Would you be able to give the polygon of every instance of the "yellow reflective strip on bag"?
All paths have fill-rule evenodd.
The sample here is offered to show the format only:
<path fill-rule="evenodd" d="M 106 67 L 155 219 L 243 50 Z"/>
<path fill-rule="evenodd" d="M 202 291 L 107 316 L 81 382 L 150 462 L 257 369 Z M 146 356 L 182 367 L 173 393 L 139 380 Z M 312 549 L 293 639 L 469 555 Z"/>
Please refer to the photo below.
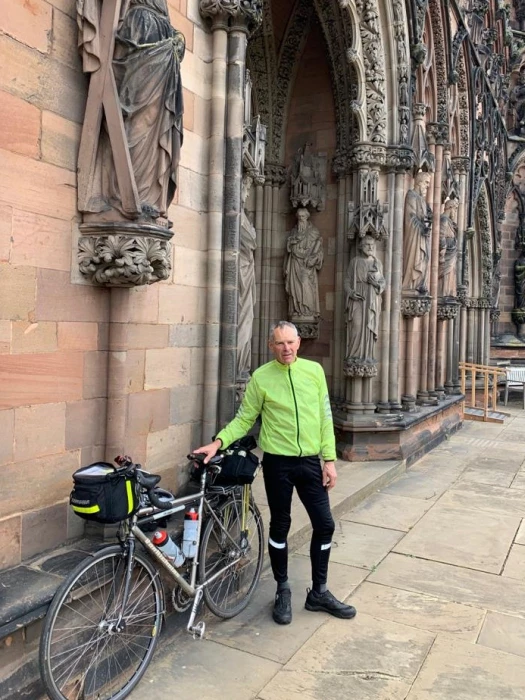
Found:
<path fill-rule="evenodd" d="M 84 507 L 72 505 L 72 509 L 77 512 L 88 514 L 95 513 L 100 511 L 100 506 L 96 505 L 89 507 Z"/>
<path fill-rule="evenodd" d="M 134 501 L 133 496 L 132 485 L 131 480 L 127 480 L 126 483 L 126 489 L 128 501 L 128 511 L 127 509 L 128 514 L 132 512 L 134 508 Z"/>

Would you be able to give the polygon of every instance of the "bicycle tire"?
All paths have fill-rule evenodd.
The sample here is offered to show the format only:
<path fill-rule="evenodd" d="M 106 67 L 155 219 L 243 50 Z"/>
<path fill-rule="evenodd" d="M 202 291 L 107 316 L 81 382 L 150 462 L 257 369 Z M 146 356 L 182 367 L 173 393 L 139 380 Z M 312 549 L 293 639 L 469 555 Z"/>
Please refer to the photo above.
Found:
<path fill-rule="evenodd" d="M 138 683 L 150 662 L 159 638 L 164 608 L 164 595 L 158 572 L 149 560 L 140 552 L 135 551 L 127 604 L 123 616 L 124 626 L 119 630 L 112 629 L 111 615 L 118 615 L 125 577 L 127 558 L 119 545 L 104 549 L 80 563 L 63 582 L 57 591 L 46 616 L 40 642 L 39 658 L 40 672 L 44 686 L 51 700 L 123 700 Z"/>
<path fill-rule="evenodd" d="M 248 530 L 248 540 L 238 566 L 232 567 L 214 581 L 203 588 L 204 599 L 209 609 L 218 617 L 228 619 L 240 613 L 248 605 L 260 577 L 264 555 L 264 528 L 260 512 L 254 502 L 249 503 Z M 236 554 L 235 548 L 231 541 L 224 533 L 214 519 L 210 517 L 205 525 L 201 542 L 201 554 L 199 570 L 199 582 L 203 584 L 231 560 Z M 216 508 L 214 512 L 235 542 L 241 544 L 241 499 L 237 496 L 232 496 Z"/>

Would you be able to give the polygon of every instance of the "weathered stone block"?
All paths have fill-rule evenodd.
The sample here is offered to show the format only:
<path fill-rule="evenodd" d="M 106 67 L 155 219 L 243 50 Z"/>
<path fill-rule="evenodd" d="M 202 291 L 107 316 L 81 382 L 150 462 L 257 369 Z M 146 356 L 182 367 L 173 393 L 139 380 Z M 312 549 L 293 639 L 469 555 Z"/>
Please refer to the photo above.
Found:
<path fill-rule="evenodd" d="M 80 56 L 78 49 L 78 41 L 77 37 L 78 31 L 76 18 L 70 16 L 63 11 L 55 10 L 53 13 L 53 40 L 51 48 L 51 54 L 53 58 L 79 72 L 83 69 Z"/>
<path fill-rule="evenodd" d="M 23 560 L 50 549 L 60 544 L 65 540 L 67 533 L 67 511 L 70 506 L 66 503 L 61 503 L 37 511 L 27 512 L 22 515 L 22 530 L 21 555 Z"/>
<path fill-rule="evenodd" d="M 16 566 L 21 562 L 21 536 L 22 520 L 20 515 L 14 515 L 16 516 L 0 519 L 0 540 L 2 543 L 0 550 L 0 570 Z"/>
<path fill-rule="evenodd" d="M 83 398 L 87 399 L 107 397 L 108 393 L 108 382 L 107 378 L 108 366 L 108 352 L 93 351 L 84 353 L 84 369 Z"/>
<path fill-rule="evenodd" d="M 109 396 L 114 397 L 144 391 L 145 355 L 145 350 L 130 350 L 126 352 L 114 352 L 109 355 L 108 392 Z"/>
<path fill-rule="evenodd" d="M 79 466 L 79 451 L 35 459 L 25 462 L 3 466 L 0 470 L 0 474 L 2 478 L 2 488 L 0 492 L 0 512 L 6 516 L 23 511 L 38 509 L 55 503 L 68 497 L 72 487 L 71 475 Z M 32 488 L 27 488 L 29 482 Z"/>
<path fill-rule="evenodd" d="M 129 289 L 111 289 L 111 298 L 112 321 L 119 323 L 156 323 L 160 321 L 159 316 L 159 290 L 164 288 L 168 285 L 162 285 L 155 284 L 147 286 L 137 287 Z"/>
<path fill-rule="evenodd" d="M 10 257 L 13 212 L 12 207 L 0 203 L 0 262 L 8 261 Z"/>
<path fill-rule="evenodd" d="M 195 386 L 190 386 L 176 387 L 171 390 L 170 397 L 170 424 L 177 425 L 198 421 L 202 419 L 203 401 L 203 397 L 202 386 Z"/>
<path fill-rule="evenodd" d="M 146 465 L 149 470 L 161 472 L 168 470 L 172 470 L 176 467 L 187 461 L 186 456 L 191 435 L 191 424 L 184 425 L 171 425 L 167 429 L 148 435 L 147 448 L 147 456 Z"/>
<path fill-rule="evenodd" d="M 10 462 L 13 458 L 14 432 L 14 410 L 0 410 L 0 435 L 2 436 L 0 440 L 0 465 Z"/>
<path fill-rule="evenodd" d="M 0 305 L 0 314 L 3 319 L 20 320 L 28 320 L 34 312 L 35 307 L 36 281 L 35 271 L 33 268 L 13 266 L 3 262 L 0 266 L 0 298 L 2 301 Z"/>
<path fill-rule="evenodd" d="M 72 171 L 76 171 L 79 144 L 80 140 L 81 128 L 79 124 L 47 111 L 42 111 L 42 137 L 41 142 L 42 156 L 43 160 Z"/>
<path fill-rule="evenodd" d="M 173 347 L 201 347 L 205 344 L 206 330 L 206 326 L 203 324 L 177 324 L 169 327 L 169 345 Z"/>
<path fill-rule="evenodd" d="M 3 126 L 0 132 L 0 148 L 19 153 L 23 155 L 38 159 L 40 155 L 39 145 L 41 114 L 40 110 L 28 102 L 5 91 L 0 92 L 0 122 Z M 7 11 L 2 16 L 8 15 Z"/>
<path fill-rule="evenodd" d="M 37 275 L 37 289 L 36 320 L 75 321 L 90 322 L 107 321 L 109 313 L 109 292 L 105 289 L 71 284 L 69 275 L 64 272 L 45 269 L 39 269 Z"/>
<path fill-rule="evenodd" d="M 170 3 L 168 7 L 171 24 L 179 31 L 182 32 L 185 38 L 187 52 L 193 52 L 193 23 L 176 8 L 173 3 Z"/>
<path fill-rule="evenodd" d="M 65 424 L 66 408 L 64 402 L 54 404 L 45 404 L 16 408 L 15 413 L 15 436 L 14 461 L 23 462 L 34 458 L 61 453 L 65 450 Z"/>
<path fill-rule="evenodd" d="M 98 335 L 99 329 L 98 324 L 94 322 L 89 323 L 69 321 L 71 322 L 60 322 L 57 324 L 58 328 L 58 348 L 64 350 L 89 351 L 98 349 Z"/>
<path fill-rule="evenodd" d="M 154 391 L 145 391 L 128 395 L 128 402 L 127 425 L 127 434 L 131 436 L 136 435 L 142 435 L 162 430 L 167 428 L 169 424 L 169 411 L 170 393 L 168 389 Z"/>
<path fill-rule="evenodd" d="M 7 320 L 0 320 L 0 355 L 5 353 L 9 354 L 11 349 L 11 321 Z"/>
<path fill-rule="evenodd" d="M 145 389 L 163 388 L 165 387 L 170 388 L 174 386 L 187 385 L 190 383 L 190 353 L 189 349 L 181 348 L 167 348 L 156 350 L 146 350 L 145 379 Z"/>
<path fill-rule="evenodd" d="M 194 130 L 194 120 L 195 98 L 194 94 L 185 88 L 183 88 L 184 112 L 184 128 L 185 132 Z"/>
<path fill-rule="evenodd" d="M 34 213 L 15 210 L 13 214 L 13 222 L 11 252 L 11 262 L 16 265 L 30 265 L 36 267 L 69 271 L 71 263 L 71 222 Z"/>
<path fill-rule="evenodd" d="M 191 323 L 195 324 L 204 323 L 205 319 L 205 295 L 204 290 L 200 290 L 196 288 L 189 288 L 177 285 L 160 285 L 159 292 L 159 323 L 176 324 Z"/>
<path fill-rule="evenodd" d="M 9 11 L 6 7 L 0 17 L 0 30 L 26 45 L 37 49 L 43 53 L 47 53 L 49 48 L 49 40 L 52 23 L 52 10 L 49 4 L 43 0 L 34 0 L 30 2 L 22 0 L 12 0 L 9 5 Z"/>
<path fill-rule="evenodd" d="M 112 350 L 117 351 L 124 351 L 134 349 L 143 349 L 164 348 L 168 346 L 169 334 L 169 326 L 162 324 L 137 324 L 130 323 L 126 324 L 113 324 L 112 329 Z"/>
<path fill-rule="evenodd" d="M 103 398 L 94 399 L 68 403 L 66 409 L 66 449 L 70 450 L 95 445 L 99 445 L 103 444 L 105 440 L 106 420 L 106 402 Z"/>
<path fill-rule="evenodd" d="M 180 247 L 176 247 L 175 251 L 174 270 L 174 279 L 177 284 L 193 287 L 201 287 L 205 288 L 207 276 L 207 252 L 195 250 Z"/>
<path fill-rule="evenodd" d="M 11 350 L 13 354 L 25 353 L 54 352 L 57 348 L 57 334 L 56 323 L 50 322 L 31 323 L 26 321 L 14 321 L 12 324 L 12 341 Z"/>

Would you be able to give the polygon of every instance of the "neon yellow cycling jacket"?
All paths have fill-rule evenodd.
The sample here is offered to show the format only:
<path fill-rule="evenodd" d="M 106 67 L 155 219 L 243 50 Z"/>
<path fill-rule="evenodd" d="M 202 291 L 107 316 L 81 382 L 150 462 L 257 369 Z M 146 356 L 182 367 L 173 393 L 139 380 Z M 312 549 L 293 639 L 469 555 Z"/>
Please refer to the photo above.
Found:
<path fill-rule="evenodd" d="M 259 438 L 259 445 L 264 452 L 286 456 L 311 456 L 321 454 L 325 462 L 336 460 L 335 440 L 329 396 L 324 371 L 319 363 L 299 358 L 289 366 L 274 360 L 255 370 L 248 384 L 244 398 L 235 418 L 217 435 L 225 448 L 248 432 L 261 414 L 262 426 Z"/>

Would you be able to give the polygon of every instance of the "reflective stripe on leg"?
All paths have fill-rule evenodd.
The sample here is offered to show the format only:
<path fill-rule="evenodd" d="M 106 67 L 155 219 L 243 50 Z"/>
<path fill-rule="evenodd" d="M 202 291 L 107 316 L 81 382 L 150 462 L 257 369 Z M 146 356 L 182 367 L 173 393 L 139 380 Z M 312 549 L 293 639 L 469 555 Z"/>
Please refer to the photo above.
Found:
<path fill-rule="evenodd" d="M 287 544 L 286 541 L 282 543 L 278 543 L 273 540 L 270 537 L 268 540 L 269 545 L 277 549 L 285 549 Z"/>
<path fill-rule="evenodd" d="M 330 543 L 324 544 L 322 544 L 320 548 L 321 550 L 322 551 L 327 550 L 331 548 L 331 541 Z"/>

